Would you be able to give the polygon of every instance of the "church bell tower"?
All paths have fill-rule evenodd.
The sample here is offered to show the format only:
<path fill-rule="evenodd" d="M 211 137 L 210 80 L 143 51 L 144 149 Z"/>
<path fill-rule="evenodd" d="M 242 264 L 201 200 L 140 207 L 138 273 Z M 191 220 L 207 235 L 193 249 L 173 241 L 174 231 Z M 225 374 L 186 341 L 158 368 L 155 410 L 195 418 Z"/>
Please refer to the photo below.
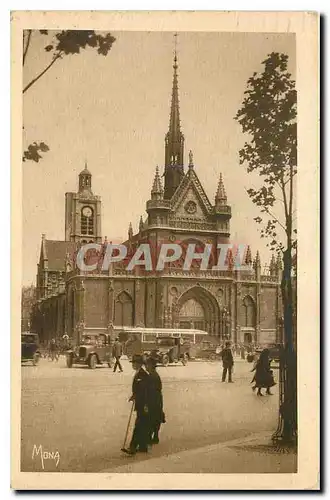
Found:
<path fill-rule="evenodd" d="M 79 173 L 79 188 L 77 193 L 70 192 L 65 194 L 65 240 L 69 241 L 85 243 L 102 243 L 101 228 L 101 197 L 93 194 L 92 189 L 92 176 L 85 163 L 85 168 Z"/>

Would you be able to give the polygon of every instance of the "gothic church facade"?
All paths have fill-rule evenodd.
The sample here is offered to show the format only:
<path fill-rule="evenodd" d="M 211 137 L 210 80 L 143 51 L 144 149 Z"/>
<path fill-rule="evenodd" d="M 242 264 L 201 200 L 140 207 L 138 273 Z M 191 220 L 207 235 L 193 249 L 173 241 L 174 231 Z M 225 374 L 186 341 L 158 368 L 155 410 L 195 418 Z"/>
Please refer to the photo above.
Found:
<path fill-rule="evenodd" d="M 124 243 L 128 250 L 127 259 L 111 266 L 105 271 L 99 268 L 92 272 L 82 272 L 76 265 L 74 257 L 81 246 L 87 243 L 102 243 L 102 249 L 106 249 L 107 241 L 102 242 L 101 225 L 101 199 L 92 192 L 92 176 L 87 167 L 79 174 L 79 188 L 77 193 L 65 193 L 65 241 L 48 240 L 43 234 L 37 273 L 37 302 L 33 316 L 33 327 L 44 341 L 67 334 L 76 342 L 83 331 L 111 332 L 113 325 L 128 326 L 196 328 L 204 330 L 220 341 L 229 338 L 234 342 L 253 342 L 264 345 L 280 341 L 281 296 L 280 292 L 281 262 L 272 258 L 267 273 L 262 273 L 259 252 L 253 260 L 250 248 L 243 257 L 248 268 L 243 271 L 233 266 L 233 255 L 229 253 L 226 270 L 211 270 L 218 260 L 217 245 L 230 243 L 230 227 L 231 213 L 221 173 L 213 204 L 208 198 L 198 177 L 190 151 L 188 167 L 184 167 L 184 137 L 181 129 L 178 90 L 177 59 L 175 54 L 169 129 L 165 137 L 164 187 L 157 167 L 149 199 L 146 203 L 146 219 L 141 218 L 138 233 L 134 234 L 130 223 L 127 239 Z M 138 265 L 131 272 L 126 269 L 128 261 L 140 244 L 149 243 L 155 262 L 161 243 L 180 243 L 183 250 L 181 260 L 167 264 L 162 271 L 147 271 Z M 212 248 L 208 268 L 201 271 L 199 261 L 195 260 L 189 270 L 182 269 L 188 243 L 196 243 L 196 252 L 211 244 Z"/>

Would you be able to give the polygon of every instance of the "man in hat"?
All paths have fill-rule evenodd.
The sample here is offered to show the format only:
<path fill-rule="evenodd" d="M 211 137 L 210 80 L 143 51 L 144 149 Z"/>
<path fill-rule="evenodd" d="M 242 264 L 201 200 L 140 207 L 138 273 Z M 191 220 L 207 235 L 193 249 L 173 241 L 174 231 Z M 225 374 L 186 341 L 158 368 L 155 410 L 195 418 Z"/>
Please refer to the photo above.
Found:
<path fill-rule="evenodd" d="M 228 372 L 228 382 L 231 383 L 233 382 L 232 377 L 232 371 L 234 363 L 233 356 L 231 348 L 231 344 L 230 341 L 226 341 L 225 346 L 221 353 L 221 356 L 223 365 L 222 382 L 226 381 L 227 370 Z"/>
<path fill-rule="evenodd" d="M 157 360 L 152 357 L 148 357 L 146 361 L 146 367 L 148 371 L 150 378 L 149 403 L 149 409 L 150 417 L 149 415 L 150 427 L 150 444 L 159 444 L 159 431 L 162 423 L 165 423 L 165 416 L 163 410 L 163 405 L 162 384 L 161 379 L 156 369 L 157 364 Z"/>
<path fill-rule="evenodd" d="M 120 362 L 120 359 L 122 355 L 122 345 L 118 337 L 115 340 L 112 350 L 112 354 L 116 361 L 115 362 L 113 373 L 114 371 L 115 373 L 118 366 L 120 372 L 123 372 L 122 366 Z"/>
<path fill-rule="evenodd" d="M 150 376 L 143 368 L 144 361 L 142 355 L 134 354 L 132 360 L 132 364 L 133 368 L 136 372 L 133 380 L 132 389 L 132 395 L 129 401 L 134 401 L 134 405 L 136 413 L 135 425 L 129 449 L 123 449 L 126 453 L 133 455 L 137 452 L 148 452 L 148 447 L 150 430 L 149 413 Z"/>

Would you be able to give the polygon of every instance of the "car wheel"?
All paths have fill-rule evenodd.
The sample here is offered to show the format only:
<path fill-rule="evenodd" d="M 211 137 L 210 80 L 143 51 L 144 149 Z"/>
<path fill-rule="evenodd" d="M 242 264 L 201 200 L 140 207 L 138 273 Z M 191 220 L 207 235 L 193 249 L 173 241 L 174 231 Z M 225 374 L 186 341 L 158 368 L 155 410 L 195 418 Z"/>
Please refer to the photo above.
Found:
<path fill-rule="evenodd" d="M 187 365 L 188 361 L 188 355 L 185 353 L 184 352 L 182 359 L 182 363 L 184 366 Z"/>
<path fill-rule="evenodd" d="M 96 354 L 95 356 L 94 354 L 92 355 L 91 356 L 89 360 L 89 368 L 94 369 L 95 369 L 97 362 Z"/>
<path fill-rule="evenodd" d="M 212 361 L 215 361 L 216 359 L 216 354 L 211 354 L 209 359 Z"/>
<path fill-rule="evenodd" d="M 72 368 L 73 362 L 73 356 L 71 355 L 67 355 L 66 358 L 66 365 L 68 368 Z"/>
<path fill-rule="evenodd" d="M 163 366 L 167 366 L 169 363 L 169 356 L 166 354 L 165 353 L 162 357 L 162 362 Z"/>
<path fill-rule="evenodd" d="M 38 364 L 40 356 L 38 355 L 40 354 L 35 353 L 33 357 L 33 365 L 36 366 Z"/>

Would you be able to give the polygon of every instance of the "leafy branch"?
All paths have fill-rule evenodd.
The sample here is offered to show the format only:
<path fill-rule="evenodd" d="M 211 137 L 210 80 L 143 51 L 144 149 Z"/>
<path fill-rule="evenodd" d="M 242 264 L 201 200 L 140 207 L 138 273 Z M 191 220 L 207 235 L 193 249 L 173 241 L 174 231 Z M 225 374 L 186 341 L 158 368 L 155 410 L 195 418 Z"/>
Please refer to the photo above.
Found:
<path fill-rule="evenodd" d="M 65 31 L 55 32 L 50 42 L 45 44 L 44 50 L 52 55 L 50 62 L 35 76 L 27 83 L 23 89 L 23 95 L 34 85 L 54 66 L 56 62 L 66 56 L 80 54 L 83 49 L 92 48 L 97 50 L 97 54 L 107 56 L 113 45 L 116 39 L 109 33 L 103 35 L 91 30 L 69 30 Z M 28 146 L 27 150 L 23 153 L 23 161 L 31 160 L 37 162 L 42 158 L 41 154 L 49 150 L 49 147 L 43 142 L 34 142 Z M 26 63 L 31 46 L 32 38 L 39 33 L 40 35 L 49 36 L 48 30 L 38 30 L 40 31 L 25 30 L 23 34 L 23 67 Z"/>

